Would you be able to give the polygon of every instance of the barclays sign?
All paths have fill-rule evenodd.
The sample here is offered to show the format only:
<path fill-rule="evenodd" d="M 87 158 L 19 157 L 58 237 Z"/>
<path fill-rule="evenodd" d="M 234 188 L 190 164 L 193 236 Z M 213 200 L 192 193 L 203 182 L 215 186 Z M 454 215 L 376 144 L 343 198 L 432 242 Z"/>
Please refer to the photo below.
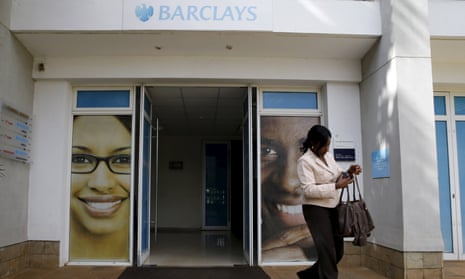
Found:
<path fill-rule="evenodd" d="M 128 30 L 222 30 L 270 31 L 272 28 L 272 1 L 264 0 L 185 0 L 175 1 L 171 0 L 124 0 L 124 6 L 123 29 Z"/>

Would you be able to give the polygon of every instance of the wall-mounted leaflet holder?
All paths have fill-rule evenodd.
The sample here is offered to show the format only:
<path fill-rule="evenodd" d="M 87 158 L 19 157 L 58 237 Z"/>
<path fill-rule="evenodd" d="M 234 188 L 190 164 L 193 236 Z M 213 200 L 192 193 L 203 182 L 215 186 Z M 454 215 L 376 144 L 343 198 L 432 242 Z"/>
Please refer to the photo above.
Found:
<path fill-rule="evenodd" d="M 7 104 L 0 100 L 0 156 L 10 159 L 27 163 L 29 163 L 31 159 L 30 155 L 32 126 L 32 120 L 29 115 L 26 114 Z"/>

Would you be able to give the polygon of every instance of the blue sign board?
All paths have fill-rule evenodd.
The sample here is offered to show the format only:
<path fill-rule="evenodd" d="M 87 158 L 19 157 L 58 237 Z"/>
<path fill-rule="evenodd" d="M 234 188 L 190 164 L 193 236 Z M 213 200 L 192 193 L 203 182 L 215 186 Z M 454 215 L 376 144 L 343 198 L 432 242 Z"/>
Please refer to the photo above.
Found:
<path fill-rule="evenodd" d="M 372 152 L 372 178 L 385 178 L 390 177 L 389 156 L 389 149 L 385 148 L 386 149 L 377 150 Z"/>
<path fill-rule="evenodd" d="M 355 149 L 353 148 L 335 148 L 334 151 L 334 159 L 337 161 L 355 161 Z"/>

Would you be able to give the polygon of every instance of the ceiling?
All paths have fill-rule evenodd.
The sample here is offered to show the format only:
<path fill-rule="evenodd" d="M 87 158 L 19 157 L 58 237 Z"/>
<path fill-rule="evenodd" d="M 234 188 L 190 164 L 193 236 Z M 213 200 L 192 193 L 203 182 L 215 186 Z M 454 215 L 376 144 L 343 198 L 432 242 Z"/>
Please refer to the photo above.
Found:
<path fill-rule="evenodd" d="M 155 114 L 159 117 L 159 129 L 160 135 L 180 136 L 237 137 L 241 137 L 242 115 L 242 105 L 248 89 L 244 87 L 146 87 L 151 97 Z"/>
<path fill-rule="evenodd" d="M 183 31 L 161 31 L 159 32 L 99 32 L 86 33 L 80 32 L 54 33 L 34 32 L 30 33 L 26 32 L 15 33 L 16 36 L 34 57 L 118 56 L 184 56 L 188 55 L 201 56 L 230 56 L 253 57 L 305 57 L 339 59 L 360 59 L 377 39 L 373 36 L 343 37 L 320 35 L 295 34 L 268 32 L 233 32 L 193 31 L 189 32 Z"/>

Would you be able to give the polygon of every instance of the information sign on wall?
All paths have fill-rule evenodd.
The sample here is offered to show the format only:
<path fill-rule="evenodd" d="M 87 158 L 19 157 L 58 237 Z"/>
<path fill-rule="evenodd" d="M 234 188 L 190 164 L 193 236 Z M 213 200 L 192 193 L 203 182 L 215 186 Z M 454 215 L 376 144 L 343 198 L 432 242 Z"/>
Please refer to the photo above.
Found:
<path fill-rule="evenodd" d="M 390 177 L 389 155 L 389 149 L 385 148 L 384 149 L 376 150 L 372 152 L 372 178 L 385 178 Z"/>
<path fill-rule="evenodd" d="M 32 127 L 31 122 L 31 118 L 26 114 L 10 106 L 0 102 L 0 155 L 7 158 L 19 161 L 26 162 L 30 162 L 30 147 Z"/>

